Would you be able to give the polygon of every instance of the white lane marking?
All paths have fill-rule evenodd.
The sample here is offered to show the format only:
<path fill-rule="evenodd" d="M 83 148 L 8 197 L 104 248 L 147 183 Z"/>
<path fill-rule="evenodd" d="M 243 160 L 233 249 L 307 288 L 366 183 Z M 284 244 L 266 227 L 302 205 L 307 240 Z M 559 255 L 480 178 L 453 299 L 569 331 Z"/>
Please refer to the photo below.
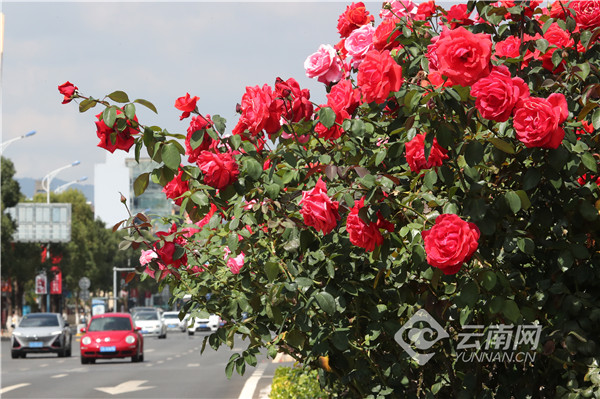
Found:
<path fill-rule="evenodd" d="M 43 368 L 48 366 L 48 364 L 42 364 L 38 366 L 41 368 Z"/>
<path fill-rule="evenodd" d="M 1 395 L 10 391 L 30 385 L 30 383 L 20 383 L 22 384 L 18 384 L 10 386 L 0 389 L 0 395 Z"/>
<path fill-rule="evenodd" d="M 94 389 L 113 395 L 149 389 L 156 387 L 154 386 L 149 386 L 141 387 L 141 385 L 149 381 L 145 380 L 132 380 L 120 384 L 114 387 L 104 387 L 94 388 Z"/>
<path fill-rule="evenodd" d="M 239 399 L 252 399 L 258 383 L 264 373 L 268 363 L 261 363 L 253 373 L 246 381 L 242 390 L 238 398 Z"/>
<path fill-rule="evenodd" d="M 268 386 L 264 388 L 259 391 L 259 399 L 269 399 L 270 394 L 272 387 L 270 384 L 269 386 Z M 264 377 L 266 377 L 265 375 Z"/>
<path fill-rule="evenodd" d="M 198 363 L 191 363 L 186 366 L 188 367 L 198 367 L 201 365 Z"/>
<path fill-rule="evenodd" d="M 153 352 L 156 350 L 154 349 L 145 349 L 144 352 L 147 353 Z"/>
<path fill-rule="evenodd" d="M 68 374 L 58 374 L 51 377 L 52 378 L 60 378 L 68 376 Z"/>
<path fill-rule="evenodd" d="M 161 360 L 157 361 L 157 364 L 161 364 L 164 363 L 164 360 Z"/>

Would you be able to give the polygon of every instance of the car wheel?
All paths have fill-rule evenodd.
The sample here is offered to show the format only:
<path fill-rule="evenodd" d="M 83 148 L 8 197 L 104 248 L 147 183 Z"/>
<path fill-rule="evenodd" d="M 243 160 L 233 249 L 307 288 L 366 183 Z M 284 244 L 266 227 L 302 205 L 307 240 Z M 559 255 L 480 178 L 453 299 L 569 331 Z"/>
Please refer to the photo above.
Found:
<path fill-rule="evenodd" d="M 188 335 L 190 336 L 194 335 L 194 332 L 192 331 L 188 331 Z"/>
<path fill-rule="evenodd" d="M 144 357 L 143 353 L 141 354 L 140 354 L 139 358 L 139 362 L 143 362 L 144 361 Z"/>
<path fill-rule="evenodd" d="M 71 346 L 69 346 L 66 351 L 66 355 L 67 357 L 71 357 L 72 355 Z"/>
<path fill-rule="evenodd" d="M 20 354 L 16 352 L 12 351 L 11 353 L 11 357 L 12 359 L 16 359 L 20 357 Z"/>
<path fill-rule="evenodd" d="M 135 356 L 134 354 L 131 358 L 131 362 L 135 363 L 139 361 L 139 358 L 137 354 Z"/>
<path fill-rule="evenodd" d="M 61 349 L 58 353 L 58 357 L 65 357 L 66 355 L 66 350 L 67 352 L 66 348 Z"/>
<path fill-rule="evenodd" d="M 21 356 L 22 358 L 26 358 L 27 353 L 26 355 L 26 353 L 22 353 Z"/>
<path fill-rule="evenodd" d="M 87 364 L 89 363 L 89 359 L 85 358 L 86 357 L 81 356 L 81 364 Z"/>

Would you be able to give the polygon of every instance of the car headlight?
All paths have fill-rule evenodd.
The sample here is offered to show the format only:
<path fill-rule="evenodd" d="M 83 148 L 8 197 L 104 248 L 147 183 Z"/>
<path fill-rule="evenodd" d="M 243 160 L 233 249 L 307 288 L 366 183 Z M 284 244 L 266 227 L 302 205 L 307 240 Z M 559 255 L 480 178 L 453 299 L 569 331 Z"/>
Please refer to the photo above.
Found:
<path fill-rule="evenodd" d="M 91 344 L 92 341 L 90 337 L 86 336 L 87 337 L 82 338 L 81 342 L 83 345 L 87 345 Z"/>
<path fill-rule="evenodd" d="M 136 337 L 132 335 L 128 335 L 125 339 L 125 341 L 127 344 L 131 344 L 135 343 L 136 339 Z"/>
<path fill-rule="evenodd" d="M 51 332 L 51 335 L 58 335 L 62 334 L 62 331 L 60 330 L 56 331 Z"/>
<path fill-rule="evenodd" d="M 13 334 L 14 336 L 21 337 L 23 334 L 20 332 L 14 331 Z"/>

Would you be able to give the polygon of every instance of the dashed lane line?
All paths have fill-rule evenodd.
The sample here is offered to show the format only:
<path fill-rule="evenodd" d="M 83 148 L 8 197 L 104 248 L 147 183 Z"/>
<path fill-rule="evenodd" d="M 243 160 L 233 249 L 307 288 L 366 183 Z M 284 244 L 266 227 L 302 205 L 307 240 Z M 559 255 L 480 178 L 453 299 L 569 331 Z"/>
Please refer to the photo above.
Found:
<path fill-rule="evenodd" d="M 0 388 L 0 395 L 1 395 L 10 391 L 30 385 L 30 383 L 20 383 L 22 384 L 18 384 L 2 388 L 1 390 Z"/>

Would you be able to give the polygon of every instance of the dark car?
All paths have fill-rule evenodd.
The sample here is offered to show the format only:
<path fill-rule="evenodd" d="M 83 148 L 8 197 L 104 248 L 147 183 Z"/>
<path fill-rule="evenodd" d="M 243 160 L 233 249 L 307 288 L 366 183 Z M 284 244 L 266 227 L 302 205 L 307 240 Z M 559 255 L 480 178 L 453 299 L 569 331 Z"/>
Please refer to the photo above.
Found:
<path fill-rule="evenodd" d="M 55 313 L 32 313 L 24 316 L 14 330 L 12 334 L 11 357 L 14 359 L 20 357 L 25 358 L 28 353 L 57 353 L 59 357 L 71 356 L 71 350 L 72 334 L 68 324 L 63 318 L 61 314 Z"/>
<path fill-rule="evenodd" d="M 107 313 L 96 315 L 91 318 L 87 328 L 82 329 L 83 335 L 80 342 L 81 364 L 95 363 L 96 359 L 124 358 L 131 357 L 132 362 L 143 362 L 144 358 L 143 349 L 144 346 L 143 337 L 140 333 L 140 328 L 136 327 L 129 313 Z"/>

